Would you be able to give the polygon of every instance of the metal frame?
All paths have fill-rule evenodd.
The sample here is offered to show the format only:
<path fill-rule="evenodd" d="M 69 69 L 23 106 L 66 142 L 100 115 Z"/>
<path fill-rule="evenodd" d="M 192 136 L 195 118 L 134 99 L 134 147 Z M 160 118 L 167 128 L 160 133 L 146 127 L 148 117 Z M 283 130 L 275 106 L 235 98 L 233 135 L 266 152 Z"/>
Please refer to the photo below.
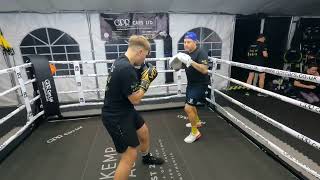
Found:
<path fill-rule="evenodd" d="M 34 35 L 30 33 L 34 32 L 32 31 L 25 36 L 25 38 L 29 35 L 44 44 L 42 45 L 35 45 L 29 46 L 31 45 L 23 46 L 25 45 L 20 45 L 20 49 L 22 57 L 25 57 L 29 55 L 35 55 L 33 54 L 26 54 L 22 53 L 22 49 L 25 48 L 33 48 L 35 53 L 35 54 L 42 55 L 50 56 L 52 60 L 60 60 L 58 59 L 54 59 L 54 56 L 57 55 L 65 55 L 66 59 L 66 61 L 69 61 L 69 59 L 68 55 L 79 55 L 80 59 L 79 60 L 81 59 L 80 47 L 79 44 L 71 44 L 59 45 L 55 45 L 55 43 L 65 35 L 72 37 L 66 33 L 62 31 L 61 30 L 62 34 L 59 37 L 53 40 L 54 39 L 50 39 L 47 27 L 43 27 L 36 30 L 43 29 L 45 29 L 48 42 L 49 43 L 47 43 L 43 41 Z M 68 74 L 70 75 L 74 72 L 72 67 L 68 64 L 68 68 L 66 69 L 59 69 L 55 74 L 56 76 L 58 71 L 59 72 L 64 71 L 62 72 L 68 71 L 67 75 Z M 56 48 L 54 47 L 63 47 L 65 51 L 64 53 L 53 53 L 52 48 Z M 37 48 L 42 48 L 44 47 L 49 48 L 50 53 L 39 53 L 37 52 Z M 71 47 L 71 46 L 80 48 L 79 49 L 79 52 L 67 52 L 67 47 Z M 72 39 L 75 41 L 73 37 Z"/>

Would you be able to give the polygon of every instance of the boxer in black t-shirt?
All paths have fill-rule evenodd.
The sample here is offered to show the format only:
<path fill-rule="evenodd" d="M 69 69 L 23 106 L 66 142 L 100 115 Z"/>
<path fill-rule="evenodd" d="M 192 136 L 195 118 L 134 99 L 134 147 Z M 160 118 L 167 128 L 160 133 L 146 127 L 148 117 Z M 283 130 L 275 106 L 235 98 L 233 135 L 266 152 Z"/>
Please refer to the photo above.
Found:
<path fill-rule="evenodd" d="M 265 43 L 266 37 L 262 34 L 261 33 L 258 37 L 256 42 L 250 45 L 247 56 L 248 55 L 249 64 L 266 67 L 267 65 L 268 51 L 267 47 Z M 259 87 L 263 89 L 264 88 L 265 78 L 266 74 L 263 72 L 258 72 L 259 74 Z M 253 82 L 255 71 L 251 70 L 249 73 L 248 80 L 247 78 L 247 83 L 251 85 Z M 258 93 L 258 96 L 265 96 L 264 94 L 260 93 Z"/>
<path fill-rule="evenodd" d="M 128 179 L 130 172 L 137 157 L 138 147 L 143 156 L 142 160 L 144 164 L 154 164 L 158 165 L 163 164 L 164 160 L 153 156 L 149 152 L 149 148 L 150 144 L 148 128 L 139 113 L 135 110 L 133 105 L 139 103 L 147 90 L 150 84 L 157 76 L 157 69 L 150 64 L 145 64 L 144 60 L 150 51 L 150 45 L 147 39 L 142 36 L 132 36 L 129 40 L 129 47 L 125 54 L 117 59 L 113 64 L 106 84 L 104 105 L 102 109 L 102 121 L 113 141 L 117 152 L 121 154 L 121 159 L 115 172 L 114 179 L 119 180 Z M 134 66 L 141 66 L 138 79 L 137 71 Z"/>

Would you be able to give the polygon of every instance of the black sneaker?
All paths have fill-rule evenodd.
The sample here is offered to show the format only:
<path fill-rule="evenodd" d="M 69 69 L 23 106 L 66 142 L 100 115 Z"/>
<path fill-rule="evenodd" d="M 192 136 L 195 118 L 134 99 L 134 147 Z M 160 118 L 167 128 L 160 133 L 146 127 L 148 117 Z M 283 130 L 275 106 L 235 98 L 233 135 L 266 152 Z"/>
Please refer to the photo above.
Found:
<path fill-rule="evenodd" d="M 164 161 L 163 159 L 159 157 L 155 157 L 153 156 L 149 153 L 148 155 L 142 156 L 142 160 L 143 164 L 148 165 L 161 165 L 165 162 Z"/>

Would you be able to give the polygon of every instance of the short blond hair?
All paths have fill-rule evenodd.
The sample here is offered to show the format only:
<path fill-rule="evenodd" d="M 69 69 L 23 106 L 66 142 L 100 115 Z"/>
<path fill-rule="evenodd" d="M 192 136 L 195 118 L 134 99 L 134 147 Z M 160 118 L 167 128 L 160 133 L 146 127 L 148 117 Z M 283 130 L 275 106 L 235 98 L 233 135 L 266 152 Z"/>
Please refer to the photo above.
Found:
<path fill-rule="evenodd" d="M 132 35 L 129 39 L 129 47 L 141 47 L 149 52 L 150 52 L 151 46 L 150 48 L 150 44 L 147 38 L 141 35 Z"/>

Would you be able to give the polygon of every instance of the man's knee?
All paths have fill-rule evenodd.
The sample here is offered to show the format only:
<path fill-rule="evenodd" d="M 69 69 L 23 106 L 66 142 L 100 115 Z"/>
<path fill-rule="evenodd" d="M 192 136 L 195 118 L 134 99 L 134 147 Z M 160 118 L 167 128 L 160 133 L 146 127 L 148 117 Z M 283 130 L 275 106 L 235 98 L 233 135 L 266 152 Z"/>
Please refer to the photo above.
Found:
<path fill-rule="evenodd" d="M 248 78 L 247 79 L 247 83 L 251 84 L 254 78 L 254 72 L 250 72 Z"/>
<path fill-rule="evenodd" d="M 122 152 L 121 159 L 122 161 L 126 161 L 128 164 L 131 163 L 135 162 L 136 158 L 137 160 L 137 155 L 138 151 L 136 147 L 131 147 L 129 146 L 123 154 Z"/>
<path fill-rule="evenodd" d="M 184 108 L 184 111 L 188 114 L 194 113 L 194 108 L 196 108 L 188 104 L 186 104 Z"/>
<path fill-rule="evenodd" d="M 138 136 L 138 137 L 140 141 L 144 141 L 148 138 L 149 134 L 149 132 L 148 128 L 146 124 L 144 124 L 140 129 L 139 128 L 137 132 Z"/>

